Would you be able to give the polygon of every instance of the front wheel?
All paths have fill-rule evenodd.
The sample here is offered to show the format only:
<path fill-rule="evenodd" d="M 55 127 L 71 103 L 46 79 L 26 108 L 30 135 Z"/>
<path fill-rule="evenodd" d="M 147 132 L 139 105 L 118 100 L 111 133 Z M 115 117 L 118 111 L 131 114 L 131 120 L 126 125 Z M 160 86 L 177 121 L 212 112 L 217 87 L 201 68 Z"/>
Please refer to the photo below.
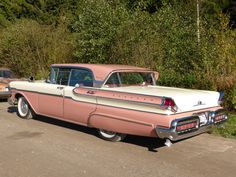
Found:
<path fill-rule="evenodd" d="M 119 133 L 114 132 L 101 129 L 99 129 L 98 132 L 100 137 L 105 140 L 115 142 L 122 141 L 126 136 L 125 134 Z"/>
<path fill-rule="evenodd" d="M 33 118 L 33 111 L 32 111 L 30 106 L 26 99 L 24 97 L 20 97 L 18 100 L 17 109 L 18 107 L 17 112 L 18 116 L 24 119 L 29 119 Z"/>

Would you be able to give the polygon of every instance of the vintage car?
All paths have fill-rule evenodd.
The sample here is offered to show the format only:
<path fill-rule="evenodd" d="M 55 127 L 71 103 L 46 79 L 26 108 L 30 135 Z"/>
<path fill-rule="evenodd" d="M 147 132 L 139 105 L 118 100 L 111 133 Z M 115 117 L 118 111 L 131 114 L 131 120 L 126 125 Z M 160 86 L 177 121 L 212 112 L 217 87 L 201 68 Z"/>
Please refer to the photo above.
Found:
<path fill-rule="evenodd" d="M 0 68 L 0 99 L 5 99 L 9 97 L 10 97 L 10 92 L 8 88 L 8 84 L 12 81 L 16 79 L 15 76 L 11 70 L 7 68 Z"/>
<path fill-rule="evenodd" d="M 16 81 L 10 83 L 10 88 L 12 95 L 9 101 L 12 104 L 17 104 L 18 110 L 18 115 L 22 118 L 31 118 L 36 115 L 41 115 L 58 119 L 98 129 L 99 134 L 104 140 L 117 141 L 123 140 L 126 134 L 154 137 L 165 139 L 168 146 L 174 141 L 190 137 L 205 132 L 211 127 L 223 122 L 228 118 L 226 112 L 221 106 L 223 94 L 213 91 L 197 90 L 169 87 L 157 86 L 158 73 L 149 69 L 138 67 L 122 65 L 80 64 L 52 64 L 49 79 L 45 82 L 31 81 Z"/>

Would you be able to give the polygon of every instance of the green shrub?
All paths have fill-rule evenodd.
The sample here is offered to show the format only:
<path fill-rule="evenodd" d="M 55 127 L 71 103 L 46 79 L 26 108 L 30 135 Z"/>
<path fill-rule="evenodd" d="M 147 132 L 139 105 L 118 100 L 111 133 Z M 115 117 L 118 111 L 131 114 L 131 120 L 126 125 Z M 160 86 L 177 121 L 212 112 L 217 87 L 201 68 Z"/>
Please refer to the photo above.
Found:
<path fill-rule="evenodd" d="M 115 2 L 103 0 L 92 0 L 90 1 L 82 0 L 78 9 L 76 20 L 72 27 L 76 39 L 74 56 L 76 57 L 78 62 L 95 63 L 109 63 L 109 58 L 111 54 L 111 47 L 116 37 L 116 33 L 118 28 L 120 24 L 123 20 L 123 16 L 126 16 L 127 12 L 124 7 L 119 3 L 119 7 Z"/>
<path fill-rule="evenodd" d="M 220 135 L 224 137 L 231 138 L 235 138 L 236 140 L 236 115 L 234 114 L 230 114 L 228 121 L 224 124 L 223 125 L 213 129 L 211 132 L 212 133 L 218 135 Z"/>
<path fill-rule="evenodd" d="M 13 3 L 6 0 L 0 2 L 0 23 L 1 27 L 0 36 L 0 65 L 11 67 L 14 70 L 21 76 L 35 75 L 39 78 L 47 75 L 49 64 L 54 63 L 69 62 L 126 64 L 147 67 L 159 71 L 160 75 L 159 85 L 211 90 L 225 91 L 225 107 L 231 110 L 235 110 L 236 104 L 236 31 L 229 28 L 229 16 L 222 14 L 220 6 L 214 0 L 206 1 L 200 1 L 201 8 L 200 13 L 200 41 L 198 42 L 197 34 L 196 13 L 196 4 L 189 0 L 185 1 L 176 1 L 164 0 L 159 2 L 152 0 L 127 1 L 119 0 L 115 1 L 105 0 L 89 0 L 32 1 L 20 0 Z M 26 20 L 16 20 L 19 18 L 29 18 L 39 21 Z M 221 6 L 227 6 L 225 3 L 221 2 Z M 53 25 L 42 25 L 44 24 L 55 24 Z M 25 9 L 20 8 L 24 5 Z"/>
<path fill-rule="evenodd" d="M 26 77 L 33 75 L 39 78 L 43 77 L 47 77 L 48 71 L 50 64 L 55 63 L 59 63 L 70 62 L 71 58 L 72 49 L 72 43 L 71 34 L 67 31 L 66 27 L 62 25 L 57 27 L 40 25 L 36 21 L 28 20 L 21 20 L 16 23 L 0 31 L 0 65 L 8 67 L 15 71 L 19 76 Z"/>

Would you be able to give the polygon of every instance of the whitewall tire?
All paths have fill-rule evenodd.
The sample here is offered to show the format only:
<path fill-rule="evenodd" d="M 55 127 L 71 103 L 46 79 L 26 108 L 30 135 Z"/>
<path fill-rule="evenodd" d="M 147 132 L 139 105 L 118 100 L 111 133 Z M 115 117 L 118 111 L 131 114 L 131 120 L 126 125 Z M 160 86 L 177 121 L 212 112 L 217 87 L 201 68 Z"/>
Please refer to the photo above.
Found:
<path fill-rule="evenodd" d="M 20 97 L 18 100 L 17 108 L 17 112 L 18 116 L 24 119 L 29 119 L 33 118 L 33 113 L 31 108 L 29 104 L 25 98 L 24 97 Z"/>
<path fill-rule="evenodd" d="M 98 132 L 100 137 L 105 140 L 114 142 L 118 142 L 123 140 L 126 136 L 125 134 L 118 133 L 114 132 L 101 129 L 99 129 Z"/>

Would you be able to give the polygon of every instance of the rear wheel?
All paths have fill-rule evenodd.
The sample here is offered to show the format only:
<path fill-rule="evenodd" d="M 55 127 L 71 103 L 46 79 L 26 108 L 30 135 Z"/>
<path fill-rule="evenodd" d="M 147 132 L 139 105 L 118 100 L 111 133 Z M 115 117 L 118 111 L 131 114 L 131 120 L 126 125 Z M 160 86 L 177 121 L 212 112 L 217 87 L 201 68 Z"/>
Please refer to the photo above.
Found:
<path fill-rule="evenodd" d="M 105 140 L 115 142 L 122 141 L 126 136 L 125 134 L 119 133 L 114 132 L 101 129 L 99 129 L 98 132 L 100 137 Z"/>
<path fill-rule="evenodd" d="M 18 116 L 24 119 L 29 119 L 33 118 L 34 113 L 33 112 L 29 104 L 25 98 L 24 97 L 20 97 L 18 100 L 17 109 L 18 107 L 17 112 Z"/>

